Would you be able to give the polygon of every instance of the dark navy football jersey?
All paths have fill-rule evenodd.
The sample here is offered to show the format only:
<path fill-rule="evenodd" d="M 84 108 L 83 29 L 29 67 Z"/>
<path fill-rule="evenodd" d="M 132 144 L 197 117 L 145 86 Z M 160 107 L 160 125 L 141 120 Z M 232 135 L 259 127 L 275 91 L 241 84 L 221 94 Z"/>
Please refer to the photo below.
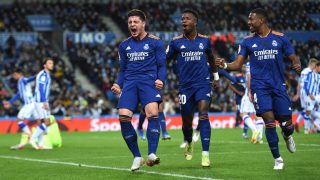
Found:
<path fill-rule="evenodd" d="M 171 41 L 167 49 L 167 60 L 177 59 L 177 71 L 179 79 L 179 85 L 180 89 L 182 89 L 197 86 L 197 85 L 210 84 L 210 75 L 208 65 L 207 54 L 212 52 L 211 46 L 209 38 L 203 35 L 199 34 L 195 38 L 191 40 L 187 38 L 183 35 L 176 37 Z"/>
<path fill-rule="evenodd" d="M 256 34 L 251 35 L 245 38 L 239 46 L 238 54 L 244 56 L 246 59 L 249 55 L 250 62 L 251 88 L 256 88 L 260 89 L 271 88 L 282 89 L 285 85 L 283 56 L 289 56 L 294 54 L 294 50 L 288 39 L 281 33 L 273 31 L 271 31 L 267 36 L 263 38 Z"/>
<path fill-rule="evenodd" d="M 237 82 L 236 84 L 232 82 L 231 81 L 232 86 L 233 84 L 237 90 L 241 92 L 245 93 L 246 81 L 245 75 L 244 77 L 243 74 L 239 73 L 240 74 L 237 74 L 234 76 Z M 240 104 L 241 102 L 241 100 L 243 96 L 241 96 L 237 94 L 235 94 L 236 100 L 236 104 Z"/>
<path fill-rule="evenodd" d="M 162 41 L 157 37 L 149 34 L 141 40 L 137 40 L 131 37 L 124 41 L 119 45 L 119 53 L 120 69 L 117 82 L 122 88 L 124 81 L 141 80 L 154 80 L 159 79 L 163 82 L 165 82 L 166 74 L 166 69 L 165 60 L 166 56 L 164 46 Z"/>

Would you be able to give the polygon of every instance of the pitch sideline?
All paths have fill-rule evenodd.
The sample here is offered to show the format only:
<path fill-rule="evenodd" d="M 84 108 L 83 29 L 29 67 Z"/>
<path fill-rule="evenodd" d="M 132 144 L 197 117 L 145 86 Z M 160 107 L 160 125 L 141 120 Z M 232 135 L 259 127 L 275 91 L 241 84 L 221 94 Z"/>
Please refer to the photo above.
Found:
<path fill-rule="evenodd" d="M 27 158 L 23 158 L 15 156 L 8 156 L 0 155 L 0 158 L 4 159 L 19 160 L 27 161 L 44 163 L 53 164 L 59 164 L 72 166 L 81 167 L 91 168 L 98 169 L 104 169 L 118 171 L 129 171 L 130 173 L 130 169 L 113 167 L 101 166 L 84 164 L 71 162 L 56 161 L 50 160 L 46 160 Z M 207 177 L 189 176 L 190 175 L 178 174 L 168 173 L 164 173 L 153 171 L 140 170 L 137 172 L 140 172 L 148 174 L 153 174 L 158 175 L 175 177 L 192 179 L 209 180 L 221 180 L 219 179 L 215 179 Z"/>

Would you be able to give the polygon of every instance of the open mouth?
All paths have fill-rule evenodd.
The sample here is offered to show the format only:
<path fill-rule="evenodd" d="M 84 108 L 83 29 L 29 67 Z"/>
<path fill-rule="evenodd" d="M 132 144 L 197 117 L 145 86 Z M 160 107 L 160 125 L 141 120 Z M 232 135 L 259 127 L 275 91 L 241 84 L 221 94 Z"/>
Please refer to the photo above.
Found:
<path fill-rule="evenodd" d="M 184 30 L 185 29 L 189 26 L 185 24 L 184 24 L 182 25 Z"/>
<path fill-rule="evenodd" d="M 130 30 L 132 33 L 136 33 L 137 32 L 137 28 L 131 28 Z"/>

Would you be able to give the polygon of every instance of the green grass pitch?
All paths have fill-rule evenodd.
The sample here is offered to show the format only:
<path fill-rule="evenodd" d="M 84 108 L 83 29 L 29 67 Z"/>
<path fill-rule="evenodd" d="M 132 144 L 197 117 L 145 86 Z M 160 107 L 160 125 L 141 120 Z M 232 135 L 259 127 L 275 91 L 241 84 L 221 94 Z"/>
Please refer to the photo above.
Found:
<path fill-rule="evenodd" d="M 131 165 L 133 158 L 119 132 L 99 132 L 83 133 L 77 132 L 73 133 L 67 132 L 62 133 L 63 143 L 62 148 L 56 148 L 52 150 L 34 150 L 29 146 L 22 150 L 9 150 L 10 146 L 15 144 L 19 141 L 20 135 L 0 135 L 0 180 L 29 179 L 61 179 L 66 180 L 73 179 L 77 180 L 114 179 L 122 179 L 126 180 L 137 179 L 159 179 L 163 180 L 182 179 L 284 179 L 288 180 L 299 179 L 320 179 L 320 138 L 319 134 L 311 134 L 307 135 L 294 133 L 294 137 L 297 148 L 297 152 L 293 154 L 289 153 L 281 136 L 279 136 L 280 142 L 280 151 L 285 163 L 285 169 L 281 171 L 273 171 L 274 161 L 264 137 L 264 144 L 260 145 L 256 144 L 250 144 L 249 141 L 241 138 L 242 129 L 212 129 L 210 156 L 212 168 L 201 168 L 201 142 L 196 142 L 194 153 L 194 158 L 190 161 L 186 161 L 183 154 L 184 150 L 178 147 L 182 141 L 182 134 L 181 130 L 173 130 L 169 131 L 172 137 L 170 141 L 160 141 L 157 154 L 161 159 L 160 165 L 152 167 L 144 166 L 137 172 L 132 173 L 129 169 Z M 139 140 L 139 145 L 142 155 L 146 160 L 147 154 L 147 142 Z M 279 135 L 280 129 L 277 129 Z"/>

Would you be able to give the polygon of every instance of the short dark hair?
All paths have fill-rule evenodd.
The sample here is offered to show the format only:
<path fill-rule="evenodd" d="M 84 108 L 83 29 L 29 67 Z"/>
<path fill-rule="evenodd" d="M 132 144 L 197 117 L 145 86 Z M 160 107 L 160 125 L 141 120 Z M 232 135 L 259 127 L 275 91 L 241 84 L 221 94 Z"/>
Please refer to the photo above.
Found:
<path fill-rule="evenodd" d="M 45 57 L 42 62 L 42 65 L 45 65 L 49 60 L 54 61 L 52 57 Z"/>
<path fill-rule="evenodd" d="M 199 17 L 197 12 L 193 10 L 189 9 L 186 9 L 182 12 L 185 13 L 191 13 L 196 19 L 198 22 Z"/>
<path fill-rule="evenodd" d="M 251 13 L 255 13 L 256 14 L 262 18 L 264 18 L 266 21 L 267 23 L 268 19 L 268 14 L 266 10 L 262 8 L 255 8 L 257 9 L 253 9 L 251 12 Z"/>
<path fill-rule="evenodd" d="M 15 68 L 13 72 L 14 73 L 18 73 L 22 74 L 23 73 L 22 69 L 18 67 L 19 68 Z"/>
<path fill-rule="evenodd" d="M 142 21 L 146 21 L 147 18 L 146 17 L 145 13 L 142 11 L 138 9 L 133 9 L 129 11 L 127 15 L 128 18 L 132 16 L 138 16 Z"/>
<path fill-rule="evenodd" d="M 316 64 L 316 66 L 320 66 L 320 62 L 318 61 Z"/>

